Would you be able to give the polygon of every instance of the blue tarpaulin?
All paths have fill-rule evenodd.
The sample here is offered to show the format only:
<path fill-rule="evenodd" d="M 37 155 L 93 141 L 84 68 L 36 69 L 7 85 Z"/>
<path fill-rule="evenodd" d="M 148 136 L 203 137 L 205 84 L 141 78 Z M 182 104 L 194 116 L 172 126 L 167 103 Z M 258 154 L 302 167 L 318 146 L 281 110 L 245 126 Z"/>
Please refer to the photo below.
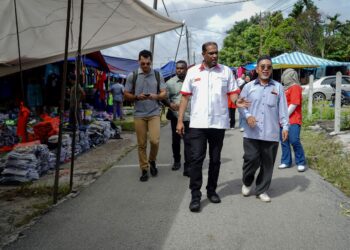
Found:
<path fill-rule="evenodd" d="M 137 69 L 138 69 L 139 65 L 137 60 L 129 59 L 125 58 L 115 57 L 104 55 L 103 56 L 105 60 L 108 65 L 109 69 L 111 72 L 120 74 L 127 75 L 133 71 Z"/>
<path fill-rule="evenodd" d="M 83 64 L 88 65 L 86 66 L 91 66 L 96 68 L 100 68 L 101 66 L 97 61 L 86 57 L 87 56 L 83 56 L 82 58 Z M 68 61 L 71 62 L 76 60 L 76 58 L 68 58 Z"/>
<path fill-rule="evenodd" d="M 168 78 L 174 76 L 175 76 L 176 72 L 176 63 L 173 61 L 169 61 L 168 63 L 164 65 L 159 69 L 156 70 L 160 70 L 161 73 L 164 78 Z"/>

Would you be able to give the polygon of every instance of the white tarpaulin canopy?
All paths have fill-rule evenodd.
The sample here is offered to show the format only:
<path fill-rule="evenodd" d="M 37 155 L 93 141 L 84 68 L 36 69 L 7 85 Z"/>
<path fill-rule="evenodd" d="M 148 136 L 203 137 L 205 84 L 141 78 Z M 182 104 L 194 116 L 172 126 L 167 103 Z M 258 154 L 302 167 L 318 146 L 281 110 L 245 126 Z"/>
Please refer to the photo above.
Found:
<path fill-rule="evenodd" d="M 82 54 L 84 54 L 122 44 L 127 42 L 174 29 L 180 27 L 182 23 L 174 21 L 161 15 L 140 1 L 136 0 L 85 0 L 83 19 L 82 44 Z M 22 68 L 27 69 L 64 59 L 64 50 L 67 12 L 67 0 L 17 0 L 17 9 Z M 0 77 L 9 74 L 19 71 L 15 11 L 14 0 L 0 0 Z M 72 8 L 69 45 L 69 56 L 75 56 L 78 46 L 80 7 L 80 1 L 74 0 Z"/>

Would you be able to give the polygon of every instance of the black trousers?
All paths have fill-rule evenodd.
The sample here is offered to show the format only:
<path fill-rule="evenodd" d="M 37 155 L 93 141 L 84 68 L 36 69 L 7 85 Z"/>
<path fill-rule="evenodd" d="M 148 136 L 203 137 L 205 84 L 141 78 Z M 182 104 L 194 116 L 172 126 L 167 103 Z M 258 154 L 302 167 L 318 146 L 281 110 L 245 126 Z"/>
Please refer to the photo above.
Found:
<path fill-rule="evenodd" d="M 252 185 L 256 171 L 260 166 L 260 170 L 256 180 L 256 195 L 262 194 L 268 190 L 271 183 L 274 165 L 277 153 L 279 143 L 277 142 L 266 141 L 244 138 L 243 143 L 244 150 L 244 154 L 243 159 L 244 159 L 243 168 L 243 178 L 242 180 L 244 185 L 248 186 Z"/>
<path fill-rule="evenodd" d="M 212 193 L 216 191 L 219 174 L 220 167 L 221 163 L 221 152 L 225 133 L 225 129 L 204 129 L 190 128 L 191 150 L 190 180 L 190 186 L 192 198 L 201 198 L 201 188 L 203 180 L 202 173 L 202 167 L 206 154 L 207 146 L 207 142 L 209 145 L 209 165 L 208 174 L 207 193 Z"/>
<path fill-rule="evenodd" d="M 181 160 L 181 137 L 180 135 L 176 133 L 176 128 L 178 120 L 176 117 L 170 120 L 171 124 L 172 134 L 172 150 L 173 154 L 174 162 L 180 162 Z M 184 121 L 185 133 L 183 137 L 184 145 L 184 172 L 186 172 L 189 170 L 191 153 L 190 148 L 191 147 L 190 140 L 190 136 L 189 121 Z"/>
<path fill-rule="evenodd" d="M 235 126 L 235 113 L 236 109 L 234 108 L 229 108 L 229 112 L 230 124 L 230 128 L 234 128 Z"/>

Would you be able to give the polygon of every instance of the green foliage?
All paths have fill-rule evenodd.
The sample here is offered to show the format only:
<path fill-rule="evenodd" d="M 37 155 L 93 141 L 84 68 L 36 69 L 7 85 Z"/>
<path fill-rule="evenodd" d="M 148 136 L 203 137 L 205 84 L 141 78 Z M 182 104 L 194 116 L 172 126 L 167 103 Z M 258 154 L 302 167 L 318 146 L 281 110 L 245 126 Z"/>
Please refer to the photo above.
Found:
<path fill-rule="evenodd" d="M 286 52 L 299 51 L 307 53 L 312 55 L 340 61 L 350 61 L 350 20 L 343 23 L 339 21 L 339 14 L 332 17 L 322 17 L 317 8 L 312 0 L 300 0 L 295 3 L 292 11 L 287 18 L 284 18 L 281 11 L 263 13 L 260 15 L 256 14 L 250 18 L 236 23 L 227 33 L 219 59 L 222 64 L 238 66 L 250 62 L 254 62 L 260 54 L 268 54 L 273 57 Z"/>
<path fill-rule="evenodd" d="M 318 102 L 314 103 L 311 117 L 309 117 L 307 113 L 308 107 L 308 101 L 304 99 L 302 108 L 303 116 L 303 127 L 307 128 L 308 126 L 313 125 L 317 122 L 320 121 L 334 120 L 335 116 L 335 114 L 334 107 L 330 107 L 330 103 L 326 101 Z M 340 129 L 343 130 L 349 130 L 350 128 L 350 107 L 344 106 L 341 109 L 341 120 Z"/>
<path fill-rule="evenodd" d="M 315 133 L 315 132 L 303 129 L 301 134 L 301 138 L 307 159 L 308 165 L 309 167 L 318 171 L 326 180 L 330 182 L 345 193 L 346 195 L 350 196 L 350 154 L 345 154 L 342 150 L 342 146 L 334 140 L 326 135 L 322 133 Z"/>

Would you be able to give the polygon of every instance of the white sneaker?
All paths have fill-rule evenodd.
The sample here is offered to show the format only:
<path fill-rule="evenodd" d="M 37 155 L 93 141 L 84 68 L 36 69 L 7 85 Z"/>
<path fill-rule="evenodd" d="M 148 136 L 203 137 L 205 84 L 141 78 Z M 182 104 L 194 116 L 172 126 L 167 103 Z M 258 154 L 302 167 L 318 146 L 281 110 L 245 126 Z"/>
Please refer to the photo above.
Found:
<path fill-rule="evenodd" d="M 261 201 L 266 202 L 271 202 L 271 198 L 268 196 L 266 192 L 263 193 L 257 196 L 259 197 L 256 198 L 259 198 Z"/>
<path fill-rule="evenodd" d="M 240 132 L 244 132 L 244 128 L 240 128 Z"/>
<path fill-rule="evenodd" d="M 289 166 L 285 164 L 282 164 L 277 167 L 280 169 L 290 168 L 289 167 Z"/>
<path fill-rule="evenodd" d="M 249 196 L 251 189 L 252 186 L 247 186 L 243 184 L 242 186 L 242 190 L 241 191 L 243 196 Z"/>
<path fill-rule="evenodd" d="M 305 170 L 305 166 L 303 165 L 298 165 L 297 168 L 298 172 L 304 172 Z"/>

